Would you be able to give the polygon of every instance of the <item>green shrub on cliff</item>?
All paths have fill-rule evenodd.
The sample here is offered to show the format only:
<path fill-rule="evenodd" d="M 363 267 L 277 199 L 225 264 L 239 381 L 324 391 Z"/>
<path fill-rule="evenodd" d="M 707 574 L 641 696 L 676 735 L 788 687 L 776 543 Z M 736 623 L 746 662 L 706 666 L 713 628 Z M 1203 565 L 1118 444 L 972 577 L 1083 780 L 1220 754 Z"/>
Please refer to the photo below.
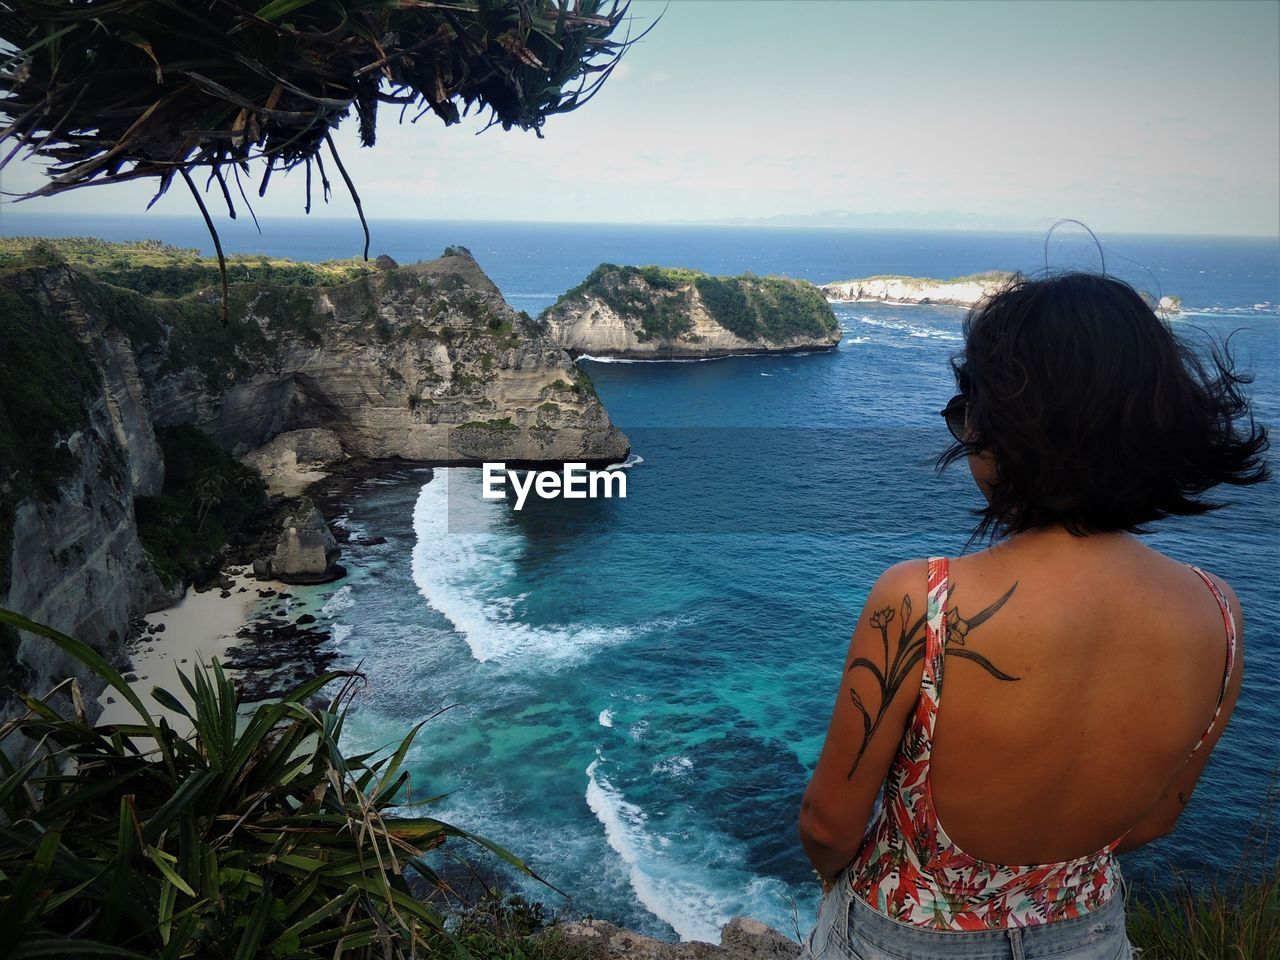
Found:
<path fill-rule="evenodd" d="M 165 720 L 151 716 L 128 684 L 89 646 L 1 609 L 0 622 L 42 635 L 86 666 L 138 711 L 137 723 L 97 728 L 85 719 L 79 688 L 73 685 L 69 716 L 37 697 L 25 696 L 26 714 L 0 728 L 0 741 L 16 733 L 38 748 L 31 758 L 0 756 L 0 906 L 7 957 L 104 956 L 139 958 L 396 958 L 452 952 L 458 942 L 446 932 L 442 916 L 422 898 L 444 887 L 424 856 L 453 837 L 480 845 L 527 874 L 529 869 L 502 848 L 434 818 L 406 818 L 395 811 L 432 802 L 411 797 L 409 773 L 401 768 L 421 723 L 390 752 L 348 756 L 340 746 L 344 722 L 359 676 L 351 673 L 327 673 L 245 713 L 234 686 L 217 665 L 179 678 L 193 707 L 185 707 L 170 691 L 154 690 L 156 700 L 191 719 L 193 733 L 180 738 Z M 321 707 L 312 704 L 331 683 L 340 687 Z"/>
<path fill-rule="evenodd" d="M 639 340 L 672 340 L 691 329 L 693 305 L 691 291 L 695 289 L 711 320 L 743 339 L 779 343 L 800 337 L 821 337 L 839 326 L 830 307 L 819 290 L 806 282 L 777 277 L 758 277 L 752 274 L 730 277 L 711 276 L 691 269 L 652 266 L 636 267 L 602 263 L 580 283 L 561 296 L 543 316 L 566 303 L 594 297 L 622 318 L 639 323 Z"/>
<path fill-rule="evenodd" d="M 204 258 L 196 249 L 175 247 L 153 240 L 113 242 L 87 237 L 40 238 L 29 237 L 0 238 L 0 266 L 37 265 L 56 259 L 85 270 L 100 280 L 150 296 L 174 298 L 217 289 L 220 282 L 217 258 Z M 285 258 L 246 254 L 227 258 L 227 279 L 230 284 L 252 283 L 308 287 L 337 285 L 376 271 L 376 265 L 355 258 L 314 263 L 293 261 Z"/>
<path fill-rule="evenodd" d="M 762 337 L 774 343 L 799 336 L 820 336 L 839 327 L 832 310 L 819 289 L 807 283 L 775 277 L 763 277 L 747 283 L 752 300 L 759 314 Z"/>
<path fill-rule="evenodd" d="M 694 283 L 706 309 L 715 321 L 738 336 L 748 340 L 757 337 L 757 316 L 743 289 L 743 284 L 737 279 L 707 276 L 701 276 Z"/>
<path fill-rule="evenodd" d="M 139 538 L 163 583 L 169 587 L 197 581 L 217 571 L 220 551 L 266 503 L 266 487 L 259 472 L 237 461 L 208 435 L 194 427 L 186 425 L 156 430 L 166 463 L 162 494 L 134 499 Z"/>

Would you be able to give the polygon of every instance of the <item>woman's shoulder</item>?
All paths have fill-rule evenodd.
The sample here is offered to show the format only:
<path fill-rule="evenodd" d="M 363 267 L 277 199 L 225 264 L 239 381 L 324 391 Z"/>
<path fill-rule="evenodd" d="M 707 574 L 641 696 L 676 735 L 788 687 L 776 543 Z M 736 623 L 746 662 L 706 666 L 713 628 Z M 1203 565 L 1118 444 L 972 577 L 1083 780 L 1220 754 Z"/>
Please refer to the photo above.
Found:
<path fill-rule="evenodd" d="M 900 598 L 904 595 L 925 594 L 928 588 L 927 583 L 929 558 L 919 558 L 900 561 L 885 569 L 877 579 L 871 590 L 871 597 L 882 596 Z"/>

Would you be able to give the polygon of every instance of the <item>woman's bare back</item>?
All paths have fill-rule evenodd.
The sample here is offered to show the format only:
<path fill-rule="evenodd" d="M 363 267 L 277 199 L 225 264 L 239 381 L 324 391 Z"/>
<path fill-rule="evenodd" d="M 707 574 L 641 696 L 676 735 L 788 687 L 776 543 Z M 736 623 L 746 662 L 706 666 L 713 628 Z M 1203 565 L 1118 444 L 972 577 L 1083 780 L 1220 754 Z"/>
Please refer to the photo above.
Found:
<path fill-rule="evenodd" d="M 959 848 L 981 860 L 1005 864 L 1034 864 L 1062 861 L 1093 853 L 1131 829 L 1137 843 L 1172 827 L 1234 705 L 1242 664 L 1239 647 L 1231 683 L 1210 739 L 1187 761 L 1214 712 L 1222 686 L 1227 647 L 1223 616 L 1213 594 L 1196 572 L 1122 533 L 1075 537 L 1059 528 L 1023 534 L 982 552 L 952 560 L 949 616 L 953 620 L 932 755 L 932 795 L 940 824 Z M 953 630 L 1011 590 L 998 610 L 962 637 Z M 953 655 L 956 643 L 981 656 L 1013 680 L 1003 680 L 974 661 Z M 1217 580 L 1239 621 L 1238 606 L 1228 587 Z"/>

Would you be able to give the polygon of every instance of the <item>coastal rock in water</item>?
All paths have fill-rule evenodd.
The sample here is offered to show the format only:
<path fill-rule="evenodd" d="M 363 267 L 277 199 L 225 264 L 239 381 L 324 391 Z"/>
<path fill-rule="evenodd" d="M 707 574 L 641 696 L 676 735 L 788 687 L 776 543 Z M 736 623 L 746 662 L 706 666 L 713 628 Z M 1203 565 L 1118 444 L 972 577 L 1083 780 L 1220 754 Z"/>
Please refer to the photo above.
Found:
<path fill-rule="evenodd" d="M 744 917 L 733 918 L 723 929 L 719 946 L 697 941 L 674 943 L 653 939 L 603 921 L 594 920 L 557 924 L 550 928 L 571 947 L 582 951 L 587 960 L 793 960 L 802 952 L 799 944 L 760 922 Z"/>
<path fill-rule="evenodd" d="M 575 356 L 645 359 L 699 358 L 758 353 L 777 353 L 833 349 L 843 336 L 833 312 L 818 289 L 805 281 L 774 277 L 714 277 L 692 270 L 602 264 L 540 316 L 555 341 Z"/>
<path fill-rule="evenodd" d="M 821 285 L 821 291 L 829 301 L 852 302 L 866 301 L 907 304 L 935 304 L 971 307 L 987 299 L 1005 286 L 1014 278 L 1015 274 L 999 271 L 991 272 L 948 280 L 895 276 L 877 276 L 860 279 L 838 281 Z"/>
<path fill-rule="evenodd" d="M 274 555 L 270 561 L 270 573 L 276 579 L 291 584 L 312 584 L 329 582 L 345 574 L 345 570 L 337 563 L 340 553 L 336 541 L 318 510 L 310 507 L 286 519 Z"/>

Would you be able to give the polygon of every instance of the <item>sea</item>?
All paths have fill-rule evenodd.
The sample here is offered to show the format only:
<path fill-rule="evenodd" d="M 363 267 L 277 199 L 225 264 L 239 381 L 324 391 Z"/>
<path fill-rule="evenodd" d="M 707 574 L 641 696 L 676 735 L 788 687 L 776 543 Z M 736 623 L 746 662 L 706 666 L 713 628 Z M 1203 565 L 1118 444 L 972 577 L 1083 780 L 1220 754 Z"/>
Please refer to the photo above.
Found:
<path fill-rule="evenodd" d="M 483 499 L 479 469 L 402 466 L 364 482 L 345 501 L 345 580 L 302 590 L 297 601 L 328 624 L 341 665 L 360 668 L 369 680 L 345 728 L 351 749 L 386 747 L 426 719 L 408 758 L 415 798 L 439 798 L 416 809 L 505 845 L 546 881 L 514 877 L 508 885 L 558 915 L 595 916 L 665 939 L 717 940 L 723 922 L 746 914 L 796 937 L 812 925 L 820 893 L 795 834 L 799 800 L 820 749 L 851 631 L 878 572 L 901 559 L 966 551 L 978 494 L 962 463 L 939 475 L 933 464 L 949 438 L 938 412 L 954 391 L 947 360 L 960 347 L 964 310 L 940 305 L 835 304 L 845 338 L 835 352 L 658 363 L 582 361 L 612 418 L 632 439 L 626 499 L 528 503 Z M 1280 244 L 1270 239 L 1090 235 L 1075 227 L 1034 234 L 374 220 L 372 249 L 402 263 L 437 256 L 448 243 L 467 246 L 514 308 L 536 315 L 602 261 L 688 267 L 719 274 L 777 274 L 822 282 L 884 273 L 946 278 L 990 270 L 1103 269 L 1150 293 L 1182 298 L 1173 328 L 1200 348 L 1228 337 L 1238 365 L 1256 376 L 1250 390 L 1257 419 L 1280 427 Z M 1263 819 L 1280 761 L 1276 706 L 1280 648 L 1270 615 L 1280 607 L 1280 482 L 1219 492 L 1227 507 L 1206 516 L 1161 522 L 1144 539 L 1155 548 L 1218 573 L 1234 585 L 1248 617 L 1248 664 L 1238 708 L 1174 834 L 1122 857 L 1124 874 L 1137 886 L 1157 890 L 1225 875 L 1248 854 L 1250 830 Z M 226 249 L 318 260 L 358 254 L 362 239 L 355 221 L 289 219 L 222 226 Z M 158 239 L 211 252 L 198 218 L 59 217 L 6 213 L 2 232 Z"/>

